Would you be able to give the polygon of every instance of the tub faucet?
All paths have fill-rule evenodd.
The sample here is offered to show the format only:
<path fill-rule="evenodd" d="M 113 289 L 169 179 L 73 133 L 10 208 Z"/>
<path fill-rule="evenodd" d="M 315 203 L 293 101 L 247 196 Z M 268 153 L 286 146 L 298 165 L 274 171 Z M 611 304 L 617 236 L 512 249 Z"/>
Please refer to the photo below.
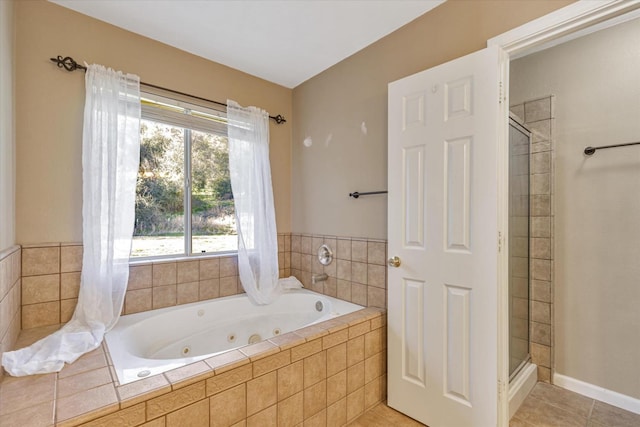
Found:
<path fill-rule="evenodd" d="M 323 273 L 319 274 L 313 274 L 312 277 L 312 284 L 317 284 L 318 282 L 325 281 L 328 279 L 328 275 L 326 273 Z"/>

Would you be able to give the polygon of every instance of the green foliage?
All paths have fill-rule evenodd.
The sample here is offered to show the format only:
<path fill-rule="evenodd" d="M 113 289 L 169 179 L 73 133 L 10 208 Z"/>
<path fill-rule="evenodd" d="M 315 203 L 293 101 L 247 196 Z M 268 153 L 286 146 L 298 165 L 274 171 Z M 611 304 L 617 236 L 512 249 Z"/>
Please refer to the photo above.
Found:
<path fill-rule="evenodd" d="M 184 129 L 152 122 L 143 121 L 141 128 L 140 164 L 137 182 L 135 236 L 182 234 L 184 231 Z M 228 165 L 228 152 L 226 139 L 201 132 L 192 131 L 192 151 L 191 155 L 192 173 L 192 230 L 194 235 L 229 234 L 234 232 L 233 218 L 234 212 Z"/>

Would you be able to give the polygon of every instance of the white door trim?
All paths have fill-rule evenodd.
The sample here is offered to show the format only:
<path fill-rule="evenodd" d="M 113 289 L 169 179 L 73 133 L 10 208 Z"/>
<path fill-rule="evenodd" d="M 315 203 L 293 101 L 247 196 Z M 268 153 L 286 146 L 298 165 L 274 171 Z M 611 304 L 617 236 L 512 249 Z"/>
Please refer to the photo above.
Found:
<path fill-rule="evenodd" d="M 503 244 L 507 241 L 508 219 L 508 165 L 509 63 L 511 58 L 543 44 L 635 10 L 640 10 L 640 0 L 580 0 L 565 7 L 488 40 L 487 46 L 499 46 L 504 52 L 500 59 L 499 70 L 503 87 L 498 123 L 498 220 L 502 250 L 498 255 L 498 361 L 498 426 L 505 427 L 509 426 L 509 413 L 508 390 L 509 381 L 508 366 L 508 340 L 509 336 L 508 327 L 508 245 Z"/>

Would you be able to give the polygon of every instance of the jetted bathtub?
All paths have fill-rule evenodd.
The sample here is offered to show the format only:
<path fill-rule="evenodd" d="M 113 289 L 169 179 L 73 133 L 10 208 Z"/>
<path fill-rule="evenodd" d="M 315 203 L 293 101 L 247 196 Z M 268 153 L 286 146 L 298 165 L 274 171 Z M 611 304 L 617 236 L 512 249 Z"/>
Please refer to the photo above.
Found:
<path fill-rule="evenodd" d="M 122 316 L 114 328 L 106 334 L 106 340 L 118 379 L 121 385 L 207 358 L 223 352 L 257 342 L 364 308 L 358 305 L 303 289 L 287 290 L 272 304 L 263 306 L 253 305 L 245 294 L 237 295 L 128 315 Z"/>

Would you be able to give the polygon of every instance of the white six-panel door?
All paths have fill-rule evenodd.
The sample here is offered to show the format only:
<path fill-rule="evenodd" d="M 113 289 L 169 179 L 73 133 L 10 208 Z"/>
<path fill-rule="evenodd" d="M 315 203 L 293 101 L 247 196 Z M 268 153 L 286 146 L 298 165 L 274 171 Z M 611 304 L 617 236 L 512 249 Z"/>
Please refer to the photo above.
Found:
<path fill-rule="evenodd" d="M 492 48 L 483 50 L 389 84 L 388 213 L 389 257 L 398 256 L 401 262 L 399 267 L 389 267 L 388 282 L 388 405 L 432 427 L 496 426 L 498 417 L 497 270 L 498 244 L 497 195 L 498 49 Z"/>

